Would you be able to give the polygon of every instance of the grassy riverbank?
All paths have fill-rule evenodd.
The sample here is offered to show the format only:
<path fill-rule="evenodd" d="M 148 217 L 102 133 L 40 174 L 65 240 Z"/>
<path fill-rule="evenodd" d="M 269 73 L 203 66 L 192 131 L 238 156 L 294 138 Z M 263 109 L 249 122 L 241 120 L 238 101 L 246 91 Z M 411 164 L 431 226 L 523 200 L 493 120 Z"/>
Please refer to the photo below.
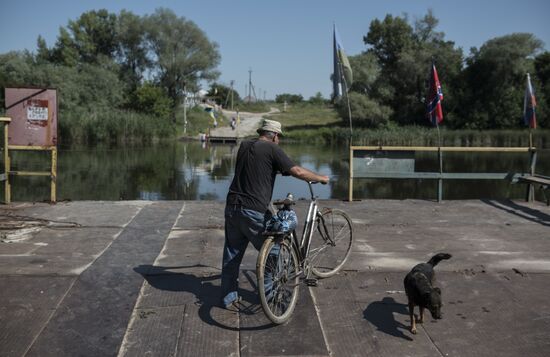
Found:
<path fill-rule="evenodd" d="M 361 128 L 353 130 L 353 145 L 359 145 L 430 146 L 438 146 L 438 135 L 436 129 L 414 126 L 389 129 L 383 129 L 373 130 Z M 467 146 L 524 147 L 529 146 L 529 137 L 528 130 L 493 130 L 489 131 L 463 130 L 449 130 L 441 129 L 441 146 Z M 318 144 L 347 144 L 349 140 L 350 128 L 334 127 L 297 130 L 287 130 L 285 140 L 296 142 Z M 542 149 L 550 149 L 550 130 L 537 130 L 533 135 L 533 146 Z"/>
<path fill-rule="evenodd" d="M 162 140 L 172 140 L 183 136 L 183 109 L 178 109 L 175 123 L 169 118 L 162 118 L 131 111 L 97 109 L 92 113 L 83 109 L 60 113 L 59 127 L 60 141 L 64 144 L 77 144 L 112 143 L 120 144 L 144 143 Z M 285 141 L 326 145 L 348 145 L 350 130 L 331 106 L 306 103 L 289 105 L 283 113 L 283 105 L 272 103 L 262 103 L 263 106 L 246 107 L 240 108 L 242 112 L 256 110 L 267 111 L 270 106 L 279 108 L 280 113 L 269 115 L 265 118 L 281 121 L 285 134 Z M 438 134 L 435 128 L 424 126 L 413 126 L 401 127 L 396 126 L 382 129 L 353 128 L 353 145 L 381 145 L 438 146 Z M 508 130 L 447 130 L 444 124 L 440 129 L 442 146 L 529 146 L 529 133 L 527 128 Z M 212 117 L 199 106 L 187 111 L 187 132 L 185 136 L 195 137 L 200 133 L 206 133 L 213 123 Z M 533 145 L 541 149 L 550 148 L 550 129 L 538 129 L 533 131 Z M 218 126 L 228 126 L 228 119 L 218 119 Z"/>
<path fill-rule="evenodd" d="M 305 103 L 291 106 L 284 112 L 267 116 L 267 118 L 280 121 L 285 132 L 285 141 L 318 144 L 345 144 L 349 142 L 350 131 L 349 126 L 345 124 L 332 107 L 328 106 L 322 106 Z M 393 145 L 416 146 L 438 146 L 438 133 L 436 128 L 420 126 L 411 126 L 395 127 L 381 129 L 353 128 L 353 145 Z M 529 129 L 501 130 L 447 130 L 444 125 L 440 128 L 441 146 L 497 146 L 508 147 L 529 145 Z M 550 130 L 537 129 L 533 131 L 533 145 L 539 148 L 550 148 Z"/>

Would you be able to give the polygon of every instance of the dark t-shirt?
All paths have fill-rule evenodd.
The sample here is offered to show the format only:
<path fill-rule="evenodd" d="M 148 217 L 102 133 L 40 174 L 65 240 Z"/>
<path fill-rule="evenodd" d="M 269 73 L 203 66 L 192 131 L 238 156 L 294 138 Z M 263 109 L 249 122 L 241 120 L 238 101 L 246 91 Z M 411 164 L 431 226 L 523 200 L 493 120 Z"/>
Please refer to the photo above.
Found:
<path fill-rule="evenodd" d="M 237 156 L 235 171 L 235 175 L 231 184 L 227 198 L 227 204 L 241 205 L 245 208 L 251 209 L 262 213 L 266 211 L 271 200 L 275 179 L 277 173 L 288 174 L 290 170 L 295 164 L 284 152 L 277 144 L 269 141 L 256 139 L 245 141 L 241 143 Z"/>

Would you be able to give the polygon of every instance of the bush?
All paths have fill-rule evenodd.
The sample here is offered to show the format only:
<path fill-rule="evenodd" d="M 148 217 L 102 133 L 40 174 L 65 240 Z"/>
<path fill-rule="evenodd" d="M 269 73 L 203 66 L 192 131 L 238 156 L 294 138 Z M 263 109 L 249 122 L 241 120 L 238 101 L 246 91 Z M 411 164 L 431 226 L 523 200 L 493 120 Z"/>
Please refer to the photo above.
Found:
<path fill-rule="evenodd" d="M 135 90 L 132 100 L 132 107 L 141 112 L 153 115 L 159 117 L 168 117 L 172 115 L 173 101 L 168 96 L 163 89 L 147 82 Z"/>
<path fill-rule="evenodd" d="M 282 103 L 286 102 L 289 104 L 294 103 L 298 103 L 303 101 L 303 96 L 301 95 L 292 94 L 284 93 L 285 94 L 281 94 L 277 95 L 275 101 L 278 103 Z"/>
<path fill-rule="evenodd" d="M 310 97 L 308 101 L 309 101 L 310 104 L 318 105 L 322 105 L 327 103 L 327 100 L 323 97 L 321 92 L 317 92 L 315 96 Z"/>
<path fill-rule="evenodd" d="M 392 112 L 391 108 L 380 104 L 366 96 L 352 91 L 349 96 L 352 120 L 355 126 L 374 128 L 379 128 L 387 126 Z M 347 99 L 344 97 L 337 103 L 337 109 L 345 124 L 349 121 L 349 113 Z"/>
<path fill-rule="evenodd" d="M 168 117 L 162 118 L 127 110 L 111 109 L 99 109 L 92 112 L 79 109 L 74 111 L 60 114 L 59 126 L 60 134 L 60 139 L 64 144 L 79 143 L 83 143 L 94 144 L 100 142 L 120 143 L 143 142 L 150 142 L 157 138 L 165 138 L 173 136 L 174 130 L 173 125 Z M 71 119 L 65 121 L 66 117 Z"/>
<path fill-rule="evenodd" d="M 187 119 L 187 129 L 186 136 L 194 136 L 200 133 L 207 133 L 209 128 L 211 127 L 212 118 L 201 106 L 196 106 L 192 108 L 188 108 L 186 113 Z M 183 112 L 183 108 L 180 108 L 176 113 L 176 119 L 178 135 L 179 136 L 183 134 L 184 123 Z"/>

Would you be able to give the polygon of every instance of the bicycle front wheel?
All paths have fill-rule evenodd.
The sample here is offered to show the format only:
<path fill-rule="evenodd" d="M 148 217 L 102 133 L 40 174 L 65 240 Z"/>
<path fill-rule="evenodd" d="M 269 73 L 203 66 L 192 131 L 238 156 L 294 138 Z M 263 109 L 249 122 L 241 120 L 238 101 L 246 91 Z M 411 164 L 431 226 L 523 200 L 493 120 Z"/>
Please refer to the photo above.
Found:
<path fill-rule="evenodd" d="M 297 303 L 299 283 L 299 263 L 296 253 L 292 247 L 292 243 L 287 239 L 278 239 L 268 238 L 264 243 L 259 253 L 257 263 L 257 274 L 259 294 L 263 310 L 268 318 L 275 324 L 281 324 L 287 321 L 292 314 Z"/>
<path fill-rule="evenodd" d="M 322 278 L 331 276 L 335 274 L 342 268 L 349 256 L 351 250 L 353 235 L 352 221 L 346 213 L 340 210 L 334 209 L 326 209 L 317 215 L 316 229 L 311 237 L 310 250 L 308 256 L 310 261 L 312 272 L 317 276 Z"/>

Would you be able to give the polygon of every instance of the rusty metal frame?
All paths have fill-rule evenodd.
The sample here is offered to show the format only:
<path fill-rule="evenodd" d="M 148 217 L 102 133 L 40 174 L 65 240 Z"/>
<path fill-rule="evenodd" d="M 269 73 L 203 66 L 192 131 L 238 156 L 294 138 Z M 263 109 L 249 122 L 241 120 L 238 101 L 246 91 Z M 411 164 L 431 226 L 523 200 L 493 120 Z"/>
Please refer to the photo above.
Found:
<path fill-rule="evenodd" d="M 10 175 L 17 176 L 50 176 L 51 180 L 50 187 L 50 201 L 55 204 L 56 198 L 57 158 L 57 146 L 32 146 L 10 145 L 8 143 L 9 129 L 9 123 L 11 122 L 11 118 L 4 117 L 0 117 L 0 123 L 4 123 L 4 143 L 3 147 L 4 153 L 4 173 L 0 175 L 0 181 L 4 180 L 5 202 L 7 204 L 11 203 L 11 192 Z M 9 155 L 9 150 L 15 150 L 30 151 L 34 150 L 39 151 L 51 151 L 51 166 L 50 171 L 11 171 L 11 159 Z"/>
<path fill-rule="evenodd" d="M 11 191 L 9 181 L 9 166 L 10 160 L 9 162 L 8 145 L 8 128 L 10 121 L 11 123 L 11 118 L 5 117 L 0 117 L 0 123 L 2 123 L 4 127 L 4 142 L 2 148 L 4 152 L 4 172 L 0 176 L 0 181 L 4 181 L 5 197 L 5 203 L 10 203 L 10 195 Z"/>

